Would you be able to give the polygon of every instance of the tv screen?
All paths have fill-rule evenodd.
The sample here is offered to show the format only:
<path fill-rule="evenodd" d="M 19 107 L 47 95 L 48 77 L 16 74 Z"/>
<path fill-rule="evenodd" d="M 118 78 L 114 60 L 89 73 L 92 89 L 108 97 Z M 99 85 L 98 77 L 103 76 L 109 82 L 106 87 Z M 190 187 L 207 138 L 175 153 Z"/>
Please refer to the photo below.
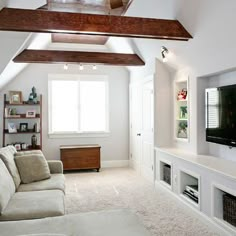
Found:
<path fill-rule="evenodd" d="M 206 94 L 205 98 L 206 104 L 206 141 L 231 146 L 236 146 L 236 85 L 226 86 L 222 87 L 206 89 Z"/>

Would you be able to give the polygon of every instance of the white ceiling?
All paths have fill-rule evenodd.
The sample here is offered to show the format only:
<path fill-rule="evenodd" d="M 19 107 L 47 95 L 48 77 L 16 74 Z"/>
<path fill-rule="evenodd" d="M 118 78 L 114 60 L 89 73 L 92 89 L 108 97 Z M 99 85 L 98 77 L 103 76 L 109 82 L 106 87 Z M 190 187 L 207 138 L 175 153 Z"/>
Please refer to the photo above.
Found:
<path fill-rule="evenodd" d="M 173 19 L 178 19 L 188 31 L 192 34 L 193 38 L 187 42 L 179 41 L 156 40 L 148 39 L 133 39 L 111 38 L 106 45 L 108 49 L 104 48 L 100 50 L 111 50 L 117 52 L 135 52 L 144 59 L 147 64 L 145 68 L 140 69 L 136 68 L 131 70 L 149 70 L 150 64 L 154 63 L 156 57 L 161 59 L 160 49 L 163 45 L 173 52 L 173 56 L 166 65 L 178 69 L 189 67 L 197 76 L 209 74 L 236 67 L 235 57 L 236 49 L 235 45 L 236 39 L 236 33 L 235 29 L 236 16 L 235 12 L 236 6 L 236 0 L 230 0 L 225 1 L 205 0 L 160 0 L 134 0 L 126 15 L 133 16 Z M 27 0 L 9 0 L 8 6 L 33 8 L 41 6 L 46 1 L 38 0 L 31 1 Z M 25 36 L 18 36 L 22 33 L 12 33 L 12 35 L 7 35 L 9 44 L 8 50 L 14 48 L 15 50 Z M 0 46 L 1 53 L 0 60 L 8 60 L 14 56 L 12 52 L 7 56 L 2 59 L 2 51 L 6 48 L 2 43 L 3 37 L 1 36 L 7 34 L 6 32 L 0 32 Z M 65 45 L 49 45 L 50 48 L 61 47 L 65 47 Z M 0 89 L 2 86 L 2 74 L 0 77 Z M 92 50 L 87 44 L 85 50 Z M 74 50 L 76 46 L 71 46 Z"/>

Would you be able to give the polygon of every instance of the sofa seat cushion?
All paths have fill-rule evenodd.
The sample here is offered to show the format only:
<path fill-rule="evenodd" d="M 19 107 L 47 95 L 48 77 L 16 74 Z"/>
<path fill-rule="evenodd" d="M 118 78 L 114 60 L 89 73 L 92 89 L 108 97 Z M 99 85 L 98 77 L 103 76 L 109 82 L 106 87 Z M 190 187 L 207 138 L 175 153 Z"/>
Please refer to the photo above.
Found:
<path fill-rule="evenodd" d="M 16 154 L 16 150 L 15 147 L 11 146 L 7 146 L 7 147 L 0 148 L 0 157 L 5 164 L 7 168 L 13 179 L 16 189 L 17 189 L 21 182 L 20 176 L 14 160 L 15 157 L 13 156 Z"/>
<path fill-rule="evenodd" d="M 5 165 L 1 159 L 0 160 L 0 214 L 1 216 L 1 212 L 5 209 L 8 204 L 8 203 L 15 192 L 15 185 L 13 181 L 12 177 L 8 171 Z"/>
<path fill-rule="evenodd" d="M 43 219 L 22 221 L 8 222 L 0 222 L 1 236 L 17 236 L 21 235 L 45 233 L 64 234 L 70 236 L 150 236 L 150 233 L 145 229 L 143 225 L 138 218 L 133 212 L 129 210 L 122 209 L 120 210 L 113 210 L 97 212 L 93 212 L 73 214 L 57 217 Z"/>
<path fill-rule="evenodd" d="M 0 217 L 0 220 L 3 221 L 22 220 L 35 219 L 49 217 L 64 215 L 65 208 L 64 207 L 64 193 L 59 190 L 52 190 L 48 191 L 44 191 L 22 192 L 16 192 L 8 203 L 7 207 L 3 211 Z"/>
<path fill-rule="evenodd" d="M 31 183 L 27 184 L 22 184 L 18 187 L 17 192 L 37 191 L 46 190 L 60 190 L 64 192 L 65 194 L 65 178 L 63 174 L 52 174 L 50 179 L 48 179 Z"/>
<path fill-rule="evenodd" d="M 15 156 L 15 161 L 19 171 L 22 183 L 26 184 L 50 178 L 50 172 L 48 164 L 43 154 L 28 154 L 26 155 L 20 155 Z"/>

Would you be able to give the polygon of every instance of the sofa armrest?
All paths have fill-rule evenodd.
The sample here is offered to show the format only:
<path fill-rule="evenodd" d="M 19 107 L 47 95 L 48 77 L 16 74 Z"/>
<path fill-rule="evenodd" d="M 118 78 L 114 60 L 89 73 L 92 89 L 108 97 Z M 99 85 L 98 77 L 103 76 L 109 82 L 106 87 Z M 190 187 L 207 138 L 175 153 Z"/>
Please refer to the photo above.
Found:
<path fill-rule="evenodd" d="M 63 173 L 63 165 L 61 161 L 59 160 L 49 160 L 47 161 L 49 166 L 50 172 L 51 174 L 62 173 Z"/>

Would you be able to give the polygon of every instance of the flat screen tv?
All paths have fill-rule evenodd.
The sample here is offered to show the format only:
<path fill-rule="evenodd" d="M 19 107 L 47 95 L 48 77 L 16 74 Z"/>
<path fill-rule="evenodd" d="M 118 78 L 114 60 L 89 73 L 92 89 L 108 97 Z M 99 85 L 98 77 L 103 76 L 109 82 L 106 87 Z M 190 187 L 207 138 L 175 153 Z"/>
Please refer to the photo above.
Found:
<path fill-rule="evenodd" d="M 206 141 L 220 144 L 227 145 L 232 147 L 236 147 L 236 85 L 226 86 L 206 89 L 205 93 L 206 111 Z"/>

